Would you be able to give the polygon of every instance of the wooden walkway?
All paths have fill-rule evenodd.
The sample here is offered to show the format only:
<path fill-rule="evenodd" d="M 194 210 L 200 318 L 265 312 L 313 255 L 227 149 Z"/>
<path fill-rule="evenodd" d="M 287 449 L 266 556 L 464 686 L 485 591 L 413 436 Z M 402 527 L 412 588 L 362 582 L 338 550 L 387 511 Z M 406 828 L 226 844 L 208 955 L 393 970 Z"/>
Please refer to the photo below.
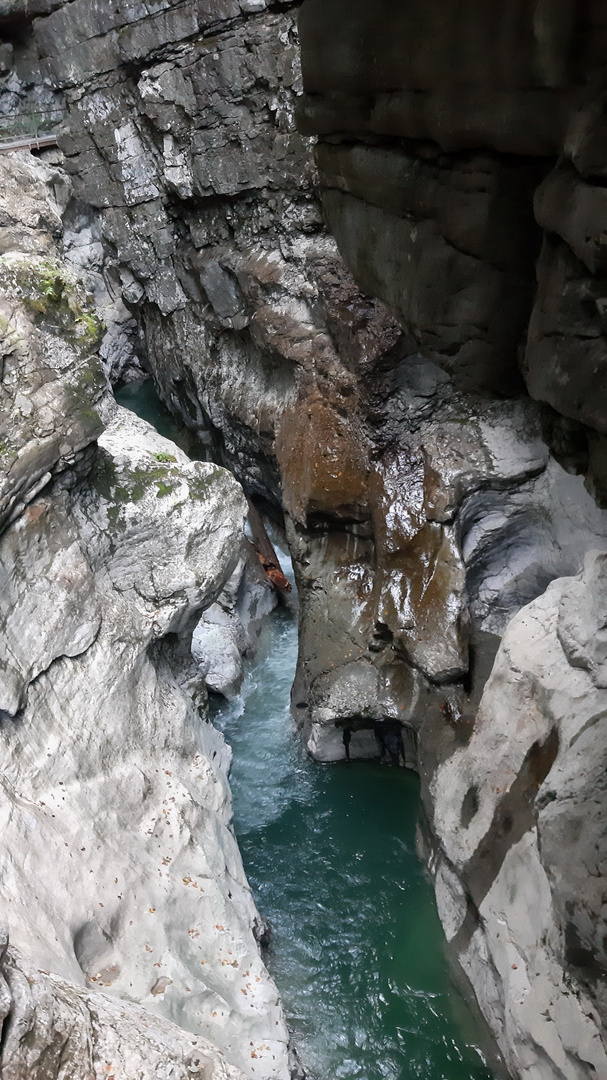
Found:
<path fill-rule="evenodd" d="M 48 134 L 35 137 L 27 137 L 4 141 L 0 141 L 0 153 L 12 151 L 13 150 L 25 148 L 30 149 L 41 149 L 46 147 L 57 146 L 57 134 Z"/>

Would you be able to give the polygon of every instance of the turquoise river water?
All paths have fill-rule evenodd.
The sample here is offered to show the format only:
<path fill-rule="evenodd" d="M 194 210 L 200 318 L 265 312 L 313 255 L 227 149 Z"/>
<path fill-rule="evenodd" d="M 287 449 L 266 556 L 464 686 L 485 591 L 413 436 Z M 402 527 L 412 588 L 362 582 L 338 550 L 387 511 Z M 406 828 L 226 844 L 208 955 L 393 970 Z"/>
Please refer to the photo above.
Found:
<path fill-rule="evenodd" d="M 258 908 L 274 931 L 266 960 L 279 989 L 302 1064 L 315 1080 L 492 1080 L 493 1074 L 482 1057 L 473 1020 L 449 978 L 433 891 L 415 851 L 415 831 L 419 802 L 419 780 L 408 770 L 363 763 L 322 766 L 308 760 L 290 717 L 289 700 L 297 654 L 296 616 L 282 608 L 266 623 L 256 659 L 247 674 L 241 695 L 229 703 L 213 701 L 213 719 L 231 745 L 234 757 L 231 776 L 235 829 Z M 119 400 L 157 426 L 161 434 L 175 438 L 171 423 L 148 383 L 141 394 L 135 386 L 118 393 Z"/>

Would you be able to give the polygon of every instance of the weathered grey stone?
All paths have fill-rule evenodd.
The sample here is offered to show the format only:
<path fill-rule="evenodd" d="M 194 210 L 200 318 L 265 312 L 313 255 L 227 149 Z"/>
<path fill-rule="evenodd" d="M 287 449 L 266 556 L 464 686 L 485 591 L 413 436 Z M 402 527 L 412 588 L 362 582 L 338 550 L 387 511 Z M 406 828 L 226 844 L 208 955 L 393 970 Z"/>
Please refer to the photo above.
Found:
<path fill-rule="evenodd" d="M 552 458 L 543 473 L 526 483 L 501 492 L 489 487 L 471 495 L 464 503 L 458 519 L 458 537 L 467 569 L 467 588 L 472 618 L 484 631 L 501 635 L 520 606 L 541 594 L 553 578 L 575 573 L 583 562 L 585 553 L 607 542 L 607 518 L 584 488 L 583 478 L 566 473 Z"/>
<path fill-rule="evenodd" d="M 102 210 L 105 249 L 143 330 L 156 384 L 169 407 L 184 418 L 214 459 L 231 466 L 250 492 L 284 515 L 301 597 L 301 650 L 293 701 L 313 754 L 324 761 L 344 757 L 343 727 L 352 726 L 352 756 L 377 754 L 373 725 L 399 722 L 417 731 L 422 775 L 440 777 L 463 748 L 499 634 L 522 603 L 536 598 L 554 577 L 577 571 L 588 548 L 604 541 L 606 523 L 577 478 L 556 467 L 541 438 L 538 405 L 479 399 L 477 389 L 509 394 L 521 390 L 516 361 L 533 304 L 533 263 L 541 237 L 531 214 L 531 191 L 563 144 L 574 90 L 605 50 L 600 11 L 579 15 L 567 2 L 550 8 L 472 5 L 438 4 L 372 5 L 306 1 L 302 10 L 308 90 L 302 130 L 335 140 L 320 151 L 325 209 L 359 285 L 393 309 L 360 294 L 324 230 L 312 184 L 308 142 L 293 130 L 293 111 L 301 86 L 292 11 L 255 4 L 159 4 L 142 19 L 132 3 L 115 12 L 89 0 L 75 0 L 40 25 L 39 34 L 55 78 L 70 98 L 70 131 L 62 139 L 79 197 Z M 564 998 L 561 954 L 552 949 L 547 884 L 530 824 L 508 851 L 495 843 L 494 878 L 480 865 L 463 887 L 454 857 L 441 854 L 439 900 L 451 937 L 493 1026 L 505 1025 L 513 1070 L 515 1046 L 534 1080 L 567 1074 L 585 1079 L 583 1060 L 603 1066 L 596 1040 L 579 1037 L 579 1009 Z M 563 238 L 540 264 L 540 290 L 528 342 L 526 376 L 534 396 L 600 430 L 601 282 L 566 244 L 600 264 L 600 228 L 589 233 L 576 211 L 558 205 Z M 538 950 L 538 995 L 527 1020 L 513 998 L 520 986 L 494 941 L 495 921 L 516 885 L 522 902 L 511 915 L 535 944 L 546 930 L 548 956 Z M 445 814 L 463 811 L 453 835 L 469 835 L 476 815 L 474 790 L 462 792 L 462 808 L 445 787 Z M 573 958 L 594 947 L 587 912 L 575 913 Z M 548 296 L 558 278 L 551 260 L 559 249 L 568 275 L 566 297 Z M 467 893 L 484 905 L 487 934 L 468 918 Z M 413 354 L 420 345 L 454 376 Z M 527 880 L 543 899 L 538 911 L 523 884 Z M 571 893 L 555 885 L 555 906 Z M 568 377 L 581 357 L 580 381 Z M 96 939 L 83 935 L 82 955 Z M 416 761 L 411 733 L 407 763 Z M 554 820 L 567 803 L 558 796 Z M 559 1029 L 555 1040 L 544 1012 Z"/>
<path fill-rule="evenodd" d="M 0 30 L 5 40 L 1 45 L 0 78 L 0 138 L 5 139 L 34 138 L 39 134 L 47 134 L 55 131 L 61 124 L 65 116 L 65 100 L 60 90 L 52 84 L 41 63 L 36 41 L 31 29 L 32 19 L 41 14 L 47 14 L 63 0 L 35 0 L 31 3 L 19 0 L 11 6 L 10 0 L 6 0 L 0 6 Z"/>
<path fill-rule="evenodd" d="M 423 352 L 434 357 L 465 386 L 510 392 L 517 387 L 516 349 L 530 312 L 533 284 L 533 265 L 541 239 L 532 215 L 532 194 L 546 168 L 533 162 L 504 160 L 488 153 L 446 155 L 428 146 L 422 158 L 422 148 L 320 143 L 316 151 L 327 218 L 347 265 L 364 289 L 386 301 Z"/>
<path fill-rule="evenodd" d="M 399 9 L 387 3 L 304 0 L 300 23 L 305 94 L 297 112 L 300 131 L 321 137 L 316 153 L 327 219 L 350 271 L 365 290 L 385 300 L 417 345 L 446 368 L 467 389 L 512 394 L 520 390 L 518 367 L 524 349 L 523 372 L 530 394 L 566 416 L 604 433 L 604 262 L 605 82 L 602 72 L 607 54 L 607 32 L 602 12 L 594 5 L 584 15 L 566 0 L 538 10 L 534 5 L 485 4 L 482 11 L 472 4 L 410 2 Z M 533 189 L 540 183 L 535 200 L 537 222 L 547 233 L 538 268 L 539 287 L 533 308 L 533 263 L 539 251 L 539 231 L 530 214 Z M 540 185 L 553 157 L 565 150 L 565 156 Z M 588 485 L 603 496 L 590 470 Z"/>
<path fill-rule="evenodd" d="M 4 1038 L 2 1069 L 6 1080 L 31 1080 L 44 1070 L 47 1076 L 61 1076 L 63 1080 L 81 1080 L 85 1076 L 113 1075 L 118 1080 L 155 1080 L 168 1070 L 178 1080 L 209 1078 L 213 1080 L 242 1080 L 245 1074 L 227 1063 L 220 1051 L 199 1035 L 194 1037 L 171 1022 L 154 1015 L 138 1005 L 72 984 L 49 973 L 38 970 L 6 945 L 0 970 Z"/>
<path fill-rule="evenodd" d="M 604 434 L 607 430 L 607 407 L 605 373 L 607 366 L 607 343 L 605 335 L 605 307 L 607 298 L 603 279 L 591 276 L 566 243 L 556 236 L 546 236 L 538 264 L 538 292 L 530 322 L 524 361 L 524 374 L 529 391 L 534 398 L 545 401 L 565 416 L 588 425 Z"/>
<path fill-rule="evenodd" d="M 0 0 L 0 18 L 8 21 L 10 26 L 13 22 L 18 25 L 39 16 L 48 14 L 62 5 L 68 2 L 68 0 Z"/>
<path fill-rule="evenodd" d="M 604 621 L 600 599 L 604 591 L 606 555 L 591 553 L 580 577 L 555 580 L 543 595 L 519 613 L 509 624 L 484 693 L 472 738 L 466 747 L 458 749 L 438 770 L 431 785 L 440 907 L 448 924 L 451 947 L 475 987 L 478 1001 L 515 1076 L 587 1078 L 607 1071 L 604 1037 L 604 918 L 605 832 L 600 820 L 605 804 L 605 694 L 602 671 L 604 643 L 596 620 Z"/>
<path fill-rule="evenodd" d="M 268 577 L 262 568 L 257 554 L 249 540 L 244 539 L 239 560 L 233 573 L 215 604 L 205 610 L 192 635 L 192 655 L 205 681 L 208 690 L 230 698 L 240 690 L 244 673 L 244 657 L 254 655 L 255 639 L 262 619 L 273 611 L 278 602 L 278 596 Z"/>
<path fill-rule="evenodd" d="M 97 301 L 104 301 L 103 258 L 95 218 L 73 205 L 60 252 L 61 208 L 50 192 L 61 174 L 20 157 L 5 159 L 6 207 L 26 248 L 0 255 L 1 301 L 7 315 L 2 376 L 7 526 L 0 537 L 0 739 L 4 741 L 0 847 L 3 917 L 9 925 L 13 951 L 3 956 L 0 1004 L 4 1022 L 1 1067 L 8 1080 L 45 1080 L 50 1074 L 76 1078 L 101 1071 L 132 1080 L 161 1074 L 288 1077 L 287 1033 L 276 992 L 258 953 L 258 920 L 230 825 L 229 752 L 220 735 L 206 721 L 206 692 L 189 654 L 190 633 L 201 611 L 217 600 L 239 557 L 246 506 L 240 487 L 228 473 L 214 465 L 195 462 L 110 398 L 94 353 L 99 326 L 82 286 L 60 256 L 67 251 L 79 277 L 97 281 Z"/>
<path fill-rule="evenodd" d="M 297 471 L 283 469 L 283 493 L 289 541 L 296 566 L 301 605 L 299 670 L 293 698 L 299 720 L 309 720 L 309 749 L 323 761 L 345 756 L 339 724 L 345 720 L 354 723 L 351 753 L 378 754 L 370 732 L 374 721 L 399 718 L 417 728 L 449 696 L 445 684 L 485 670 L 484 651 L 494 652 L 492 635 L 500 634 L 520 605 L 537 597 L 554 577 L 577 571 L 586 551 L 607 539 L 607 518 L 584 489 L 583 478 L 567 474 L 548 454 L 534 403 L 492 403 L 460 395 L 435 365 L 416 357 L 404 359 L 383 383 L 376 381 L 371 407 L 374 424 L 366 433 L 342 416 L 336 425 L 330 402 L 304 398 L 279 442 L 279 459 L 300 462 Z M 473 674 L 469 675 L 469 634 L 483 646 L 473 646 Z M 458 708 L 472 708 L 464 694 Z"/>
<path fill-rule="evenodd" d="M 607 689 L 607 639 L 605 618 L 606 588 L 605 555 L 588 558 L 584 578 L 572 580 L 568 588 L 563 590 L 557 627 L 557 633 L 571 666 L 582 668 L 590 673 L 593 682 L 598 688 Z"/>
<path fill-rule="evenodd" d="M 422 350 L 440 361 L 465 390 L 483 388 L 508 394 L 518 390 L 520 378 L 512 359 L 528 318 L 531 305 L 531 280 L 519 271 L 510 274 L 455 247 L 446 239 L 431 218 L 398 217 L 335 189 L 323 191 L 323 203 L 329 224 L 338 240 L 340 251 L 356 280 L 366 292 L 379 297 L 396 313 L 403 327 Z"/>
<path fill-rule="evenodd" d="M 34 503 L 0 540 L 3 564 L 14 591 L 3 594 L 9 626 L 21 649 L 19 713 L 3 725 L 4 756 L 1 849 L 3 906 L 13 945 L 32 963 L 81 988 L 108 987 L 118 1004 L 125 997 L 195 1033 L 209 1037 L 231 1062 L 251 1075 L 287 1078 L 287 1034 L 275 989 L 260 959 L 254 931 L 258 921 L 231 828 L 227 771 L 230 756 L 221 736 L 204 719 L 204 691 L 189 658 L 189 634 L 199 611 L 217 597 L 238 556 L 245 505 L 240 487 L 225 470 L 189 459 L 130 412 L 114 407 L 88 479 L 79 485 L 54 485 L 46 499 Z M 56 587 L 44 599 L 34 583 L 28 553 L 37 548 L 43 558 L 49 547 L 87 611 L 78 624 L 71 589 Z M 127 1029 L 125 1053 L 136 1053 Z M 153 1038 L 164 1039 L 162 1023 Z"/>
<path fill-rule="evenodd" d="M 5 218 L 4 250 L 0 257 L 0 440 L 2 468 L 0 479 L 0 527 L 16 517 L 55 474 L 72 465 L 101 432 L 102 424 L 94 407 L 107 388 L 95 353 L 101 335 L 99 322 L 84 288 L 60 259 L 55 239 L 61 230 L 60 208 L 53 193 L 66 185 L 56 170 L 43 167 L 26 152 L 0 158 L 0 168 L 4 182 Z"/>
<path fill-rule="evenodd" d="M 535 193 L 534 202 L 536 219 L 545 230 L 558 235 L 566 242 L 578 259 L 583 262 L 591 274 L 601 275 L 607 268 L 607 192 L 604 187 L 585 182 L 571 163 L 565 160 L 551 171 Z"/>

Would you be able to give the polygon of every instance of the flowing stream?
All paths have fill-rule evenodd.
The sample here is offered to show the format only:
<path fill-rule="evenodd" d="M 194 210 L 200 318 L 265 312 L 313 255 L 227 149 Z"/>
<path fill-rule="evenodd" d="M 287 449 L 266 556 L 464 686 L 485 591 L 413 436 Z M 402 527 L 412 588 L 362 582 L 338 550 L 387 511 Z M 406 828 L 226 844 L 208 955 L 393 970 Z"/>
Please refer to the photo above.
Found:
<path fill-rule="evenodd" d="M 493 1074 L 483 1060 L 473 1020 L 449 978 L 433 892 L 414 849 L 419 799 L 419 781 L 411 771 L 360 762 L 323 767 L 307 759 L 290 717 L 289 702 L 297 655 L 296 616 L 282 608 L 266 622 L 255 662 L 250 667 L 240 696 L 230 702 L 213 701 L 213 719 L 233 748 L 232 786 L 235 830 L 258 909 L 274 931 L 266 960 L 279 988 L 293 1036 L 305 1069 L 318 1080 L 492 1080 Z M 170 420 L 147 383 L 143 393 L 130 386 L 118 394 L 119 401 L 144 417 L 171 439 Z"/>
<path fill-rule="evenodd" d="M 259 910 L 270 922 L 274 933 L 267 961 L 281 993 L 293 1037 L 305 1068 L 321 1080 L 487 1080 L 492 1076 L 476 1046 L 472 1020 L 449 979 L 433 892 L 414 849 L 419 799 L 419 780 L 408 770 L 363 763 L 320 766 L 307 759 L 290 718 L 289 699 L 297 655 L 297 628 L 293 615 L 279 611 L 265 629 L 258 658 L 246 678 L 241 697 L 228 704 L 214 704 L 214 720 L 234 750 L 231 778 L 236 832 L 246 870 Z"/>

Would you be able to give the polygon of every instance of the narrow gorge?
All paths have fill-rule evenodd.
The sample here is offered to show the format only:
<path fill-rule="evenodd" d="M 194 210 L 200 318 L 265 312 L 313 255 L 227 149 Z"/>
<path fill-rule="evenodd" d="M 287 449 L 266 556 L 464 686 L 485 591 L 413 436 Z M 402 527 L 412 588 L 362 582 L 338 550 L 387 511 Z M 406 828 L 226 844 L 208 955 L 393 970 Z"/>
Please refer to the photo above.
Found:
<path fill-rule="evenodd" d="M 0 739 L 4 746 L 0 806 L 0 1077 L 4 1080 L 490 1080 L 607 1080 L 606 772 L 607 723 L 607 11 L 599 0 L 172 0 L 0 0 Z"/>

